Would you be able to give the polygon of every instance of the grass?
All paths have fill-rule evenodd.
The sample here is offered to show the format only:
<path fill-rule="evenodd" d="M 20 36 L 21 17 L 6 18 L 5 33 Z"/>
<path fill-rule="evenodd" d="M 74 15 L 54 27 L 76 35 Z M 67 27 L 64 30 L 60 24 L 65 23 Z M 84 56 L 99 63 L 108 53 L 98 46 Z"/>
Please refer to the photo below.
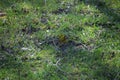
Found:
<path fill-rule="evenodd" d="M 47 0 L 45 5 L 44 0 L 11 0 L 7 1 L 1 0 L 0 3 L 0 13 L 4 13 L 6 14 L 0 17 L 0 80 L 119 80 L 120 78 L 120 45 L 119 47 L 120 42 L 120 38 L 119 33 L 120 33 L 119 20 L 120 22 L 119 0 L 88 0 L 90 1 L 84 0 L 80 0 L 82 1 L 76 0 Z"/>

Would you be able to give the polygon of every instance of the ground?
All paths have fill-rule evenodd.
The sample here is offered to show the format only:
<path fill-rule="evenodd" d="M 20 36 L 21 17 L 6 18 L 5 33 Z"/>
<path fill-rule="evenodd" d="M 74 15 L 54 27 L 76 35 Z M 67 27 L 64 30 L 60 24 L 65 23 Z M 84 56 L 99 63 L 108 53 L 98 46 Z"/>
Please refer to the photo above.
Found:
<path fill-rule="evenodd" d="M 120 80 L 120 22 L 120 0 L 0 0 L 0 80 Z"/>

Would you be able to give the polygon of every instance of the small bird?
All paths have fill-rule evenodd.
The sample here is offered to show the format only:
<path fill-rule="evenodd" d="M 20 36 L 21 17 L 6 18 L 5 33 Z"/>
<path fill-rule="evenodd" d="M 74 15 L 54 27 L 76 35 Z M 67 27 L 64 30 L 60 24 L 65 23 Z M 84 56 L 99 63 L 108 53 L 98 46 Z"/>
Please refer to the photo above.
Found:
<path fill-rule="evenodd" d="M 60 34 L 58 37 L 60 43 L 62 44 L 67 43 L 68 39 L 67 41 L 67 36 L 63 34 Z"/>

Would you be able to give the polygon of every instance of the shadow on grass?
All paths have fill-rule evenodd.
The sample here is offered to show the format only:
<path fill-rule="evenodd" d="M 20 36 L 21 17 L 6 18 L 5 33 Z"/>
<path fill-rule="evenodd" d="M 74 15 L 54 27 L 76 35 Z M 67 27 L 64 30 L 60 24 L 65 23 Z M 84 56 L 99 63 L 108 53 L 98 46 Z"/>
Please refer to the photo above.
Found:
<path fill-rule="evenodd" d="M 107 1 L 99 0 L 80 0 L 80 2 L 82 2 L 86 4 L 86 5 L 90 5 L 94 6 L 102 13 L 108 17 L 108 20 L 106 22 L 102 23 L 98 22 L 99 23 L 95 23 L 96 26 L 103 27 L 101 28 L 106 30 L 102 33 L 101 34 L 100 39 L 101 39 L 108 42 L 108 45 L 110 41 L 107 40 L 110 39 L 111 39 L 111 42 L 114 42 L 113 45 L 116 41 L 116 44 L 119 44 L 120 42 L 116 40 L 119 40 L 120 38 L 119 33 L 120 35 L 120 25 L 119 21 L 120 23 L 120 18 L 119 7 L 115 8 L 110 7 L 112 1 L 108 1 L 107 3 Z M 116 6 L 118 6 L 117 4 Z M 106 46 L 105 44 L 104 46 Z"/>
<path fill-rule="evenodd" d="M 98 9 L 107 16 L 109 17 L 109 21 L 116 22 L 120 22 L 120 19 L 119 8 L 115 9 L 110 7 L 109 8 L 110 2 L 108 6 L 107 3 L 101 0 L 80 0 L 83 2 L 87 5 L 91 5 L 96 6 L 97 10 Z M 116 6 L 118 6 L 117 4 Z M 111 4 L 112 4 L 112 3 L 111 2 Z"/>
<path fill-rule="evenodd" d="M 13 3 L 15 1 L 9 0 L 10 1 L 4 0 L 0 0 L 0 5 L 1 9 L 5 10 L 3 9 L 10 7 Z"/>
<path fill-rule="evenodd" d="M 70 80 L 74 80 L 91 79 L 89 80 L 96 79 L 100 80 L 105 79 L 113 80 L 116 79 L 114 80 L 120 79 L 119 74 L 120 74 L 119 72 L 120 68 L 117 67 L 109 64 L 107 63 L 106 62 L 103 55 L 100 53 L 89 52 L 89 51 L 81 49 L 75 50 L 73 45 L 70 49 L 70 47 L 69 45 L 67 49 L 66 47 L 66 52 L 58 53 L 57 52 L 56 56 L 61 58 L 62 60 L 60 62 L 59 68 L 56 69 L 56 74 L 64 76 L 66 76 L 66 78 Z M 63 56 L 58 55 L 61 54 Z M 53 74 L 55 73 L 51 73 L 51 75 Z M 49 75 L 48 79 L 50 77 Z M 52 71 L 47 71 L 50 72 Z M 65 54 L 63 54 L 62 53 L 64 53 Z"/>
<path fill-rule="evenodd" d="M 48 79 L 52 77 L 49 75 L 54 75 L 55 72 L 58 76 L 65 76 L 66 78 L 66 80 L 68 79 L 69 80 L 83 80 L 83 79 L 87 80 L 91 79 L 90 80 L 94 79 L 101 80 L 105 79 L 105 80 L 109 79 L 107 80 L 118 80 L 120 79 L 119 74 L 120 76 L 120 68 L 110 64 L 111 63 L 107 63 L 106 60 L 107 59 L 107 61 L 113 60 L 115 57 L 116 56 L 111 56 L 112 55 L 108 53 L 107 56 L 105 51 L 105 56 L 102 52 L 102 51 L 100 52 L 97 50 L 93 52 L 88 51 L 90 50 L 84 49 L 82 48 L 82 44 L 83 43 L 79 44 L 79 48 L 76 49 L 75 47 L 76 47 L 75 43 L 66 43 L 62 45 L 62 47 L 58 45 L 54 46 L 55 43 L 50 42 L 52 43 L 48 44 L 51 45 L 56 48 L 58 48 L 56 54 L 54 53 L 52 53 L 56 55 L 56 57 L 62 59 L 57 63 L 59 63 L 55 69 L 53 71 L 52 69 L 48 71 L 47 75 L 45 75 L 46 79 Z M 109 55 L 111 57 L 107 58 Z"/>

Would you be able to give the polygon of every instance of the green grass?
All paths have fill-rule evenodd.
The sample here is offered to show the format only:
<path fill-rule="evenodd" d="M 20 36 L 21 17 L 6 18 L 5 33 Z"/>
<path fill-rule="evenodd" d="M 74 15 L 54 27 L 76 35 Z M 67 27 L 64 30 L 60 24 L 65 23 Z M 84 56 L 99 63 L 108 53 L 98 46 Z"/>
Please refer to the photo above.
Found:
<path fill-rule="evenodd" d="M 0 13 L 7 13 L 3 16 L 0 16 L 0 80 L 119 80 L 120 78 L 120 34 L 120 9 L 119 11 L 120 5 L 119 0 L 80 0 L 46 0 L 46 5 L 44 0 L 11 0 L 6 1 L 2 0 L 0 2 Z"/>

